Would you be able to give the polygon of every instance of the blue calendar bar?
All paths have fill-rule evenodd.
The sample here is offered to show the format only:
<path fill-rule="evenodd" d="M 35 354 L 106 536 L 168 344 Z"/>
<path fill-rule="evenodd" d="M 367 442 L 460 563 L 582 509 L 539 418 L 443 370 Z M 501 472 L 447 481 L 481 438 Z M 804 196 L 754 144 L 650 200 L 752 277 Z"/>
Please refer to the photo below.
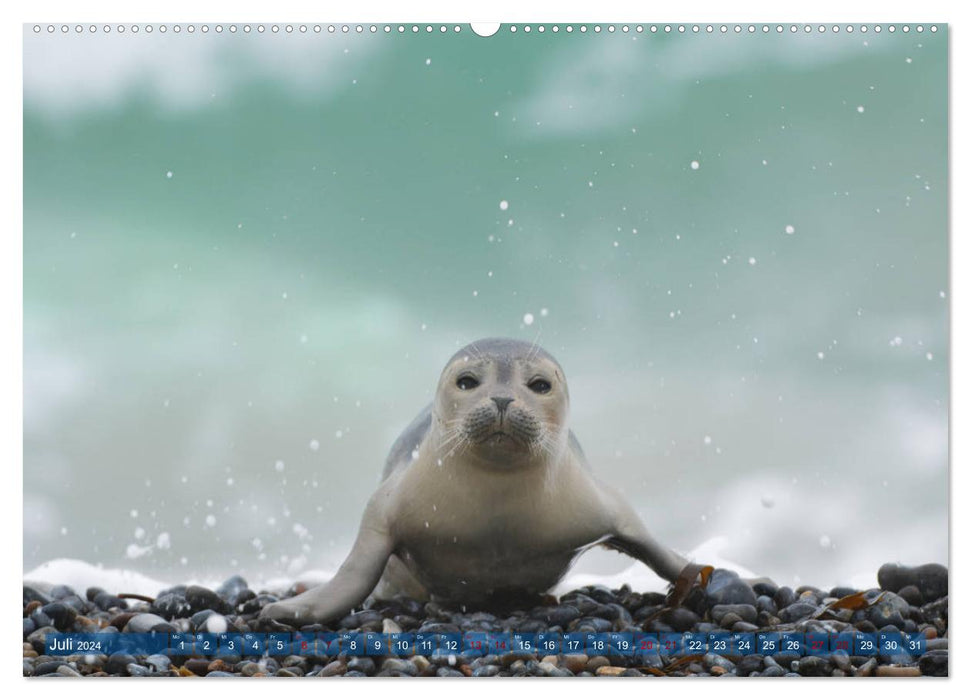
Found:
<path fill-rule="evenodd" d="M 582 654 L 586 653 L 585 641 L 585 635 L 580 633 L 569 633 L 563 635 L 562 654 Z"/>
<path fill-rule="evenodd" d="M 875 656 L 877 653 L 877 638 L 875 634 L 857 632 L 854 636 L 854 650 L 856 655 L 869 656 Z"/>
<path fill-rule="evenodd" d="M 389 634 L 389 642 L 391 654 L 398 656 L 410 656 L 415 654 L 415 633 L 393 633 Z"/>
<path fill-rule="evenodd" d="M 686 632 L 681 635 L 683 640 L 682 645 L 682 653 L 688 655 L 693 655 L 704 654 L 708 652 L 708 635 L 703 633 Z"/>
<path fill-rule="evenodd" d="M 783 632 L 780 636 L 780 653 L 788 655 L 794 655 L 801 656 L 805 654 L 805 635 L 801 633 Z"/>
<path fill-rule="evenodd" d="M 805 636 L 805 654 L 813 656 L 827 656 L 829 653 L 829 634 L 825 633 L 807 633 Z"/>
<path fill-rule="evenodd" d="M 539 655 L 553 655 L 563 653 L 562 635 L 558 633 L 538 633 L 536 636 L 536 644 Z"/>
<path fill-rule="evenodd" d="M 463 654 L 470 657 L 484 656 L 488 653 L 489 643 L 489 634 L 485 632 L 467 632 L 464 637 L 464 649 Z"/>
<path fill-rule="evenodd" d="M 170 656 L 231 657 L 300 655 L 305 656 L 373 656 L 450 655 L 480 656 L 513 652 L 543 656 L 550 654 L 579 654 L 630 657 L 641 655 L 683 656 L 708 653 L 745 655 L 755 653 L 766 655 L 825 656 L 839 653 L 859 656 L 898 655 L 919 656 L 927 652 L 927 639 L 925 634 L 884 633 L 827 634 L 782 632 L 738 633 L 566 633 L 498 633 L 474 632 L 447 634 L 410 633 L 297 633 L 162 634 L 102 633 L 89 634 L 51 633 L 46 636 L 45 653 L 51 656 L 126 653 L 134 655 L 166 654 Z"/>
<path fill-rule="evenodd" d="M 512 651 L 516 653 L 537 653 L 539 648 L 537 644 L 537 634 L 533 633 L 514 633 L 512 636 Z"/>
<path fill-rule="evenodd" d="M 773 655 L 779 652 L 781 648 L 781 634 L 773 632 L 763 633 L 761 632 L 756 634 L 756 653 L 763 655 Z"/>
<path fill-rule="evenodd" d="M 439 643 L 439 635 L 431 633 L 416 633 L 414 640 L 415 654 L 426 656 L 431 656 L 438 651 Z"/>
<path fill-rule="evenodd" d="M 734 654 L 743 655 L 747 655 L 755 653 L 756 648 L 755 635 L 752 633 L 732 633 L 732 650 Z"/>

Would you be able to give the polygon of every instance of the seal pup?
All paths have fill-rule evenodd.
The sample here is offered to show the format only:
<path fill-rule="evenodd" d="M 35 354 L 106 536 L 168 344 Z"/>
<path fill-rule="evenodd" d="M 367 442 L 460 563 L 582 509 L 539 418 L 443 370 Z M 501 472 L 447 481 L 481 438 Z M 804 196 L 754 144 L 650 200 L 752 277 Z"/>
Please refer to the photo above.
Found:
<path fill-rule="evenodd" d="M 582 552 L 596 545 L 604 545 L 639 559 L 668 581 L 674 581 L 689 561 L 656 541 L 618 490 L 595 477 L 574 434 L 568 429 L 569 397 L 565 375 L 559 363 L 538 345 L 512 339 L 488 338 L 471 343 L 454 354 L 441 373 L 434 401 L 418 415 L 391 447 L 380 485 L 367 504 L 352 551 L 331 580 L 298 596 L 265 606 L 261 618 L 300 624 L 332 621 L 345 615 L 371 595 L 384 599 L 400 593 L 419 599 L 436 599 L 468 605 L 541 594 L 555 586 Z"/>

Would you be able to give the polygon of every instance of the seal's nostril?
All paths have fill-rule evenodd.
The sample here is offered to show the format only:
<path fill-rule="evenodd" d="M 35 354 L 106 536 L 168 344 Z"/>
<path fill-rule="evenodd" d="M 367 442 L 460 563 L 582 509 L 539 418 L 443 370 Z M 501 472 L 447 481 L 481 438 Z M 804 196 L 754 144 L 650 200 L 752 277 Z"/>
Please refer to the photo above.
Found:
<path fill-rule="evenodd" d="M 507 407 L 513 400 L 513 398 L 505 397 L 492 397 L 492 401 L 496 404 L 500 413 L 504 413 Z"/>

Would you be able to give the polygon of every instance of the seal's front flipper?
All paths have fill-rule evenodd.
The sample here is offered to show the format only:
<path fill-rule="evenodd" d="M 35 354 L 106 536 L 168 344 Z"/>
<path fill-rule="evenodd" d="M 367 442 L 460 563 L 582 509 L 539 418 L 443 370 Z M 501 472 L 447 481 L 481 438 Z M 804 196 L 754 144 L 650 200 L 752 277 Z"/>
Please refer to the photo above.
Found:
<path fill-rule="evenodd" d="M 616 549 L 645 563 L 660 576 L 669 581 L 676 581 L 689 562 L 686 558 L 661 544 L 652 537 L 634 510 L 620 494 L 611 487 L 601 484 L 607 503 L 613 524 L 609 539 L 604 542 L 606 546 Z"/>
<path fill-rule="evenodd" d="M 340 618 L 362 603 L 376 586 L 393 550 L 393 540 L 370 504 L 364 515 L 356 541 L 349 555 L 333 578 L 328 582 L 290 599 L 265 606 L 259 618 L 301 625 L 326 622 Z"/>
<path fill-rule="evenodd" d="M 677 580 L 678 576 L 689 562 L 679 554 L 665 547 L 651 537 L 642 526 L 642 531 L 637 533 L 616 534 L 603 543 L 607 546 L 613 548 L 641 561 L 647 565 L 660 576 L 670 582 Z"/>

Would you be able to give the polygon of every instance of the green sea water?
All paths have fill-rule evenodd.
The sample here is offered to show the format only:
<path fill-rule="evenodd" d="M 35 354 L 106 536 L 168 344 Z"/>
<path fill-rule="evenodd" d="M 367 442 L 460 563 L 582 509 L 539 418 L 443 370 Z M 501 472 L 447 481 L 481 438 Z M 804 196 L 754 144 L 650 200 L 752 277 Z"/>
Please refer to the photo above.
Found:
<path fill-rule="evenodd" d="M 573 426 L 598 474 L 621 486 L 657 537 L 684 551 L 723 536 L 725 556 L 780 582 L 839 583 L 888 561 L 948 561 L 948 330 L 947 32 L 803 34 L 510 33 L 487 38 L 461 33 L 231 34 L 24 34 L 24 569 L 65 556 L 168 578 L 288 575 L 337 566 L 345 554 L 394 437 L 432 397 L 440 369 L 457 347 L 482 336 L 503 335 L 537 341 L 559 359 L 570 382 Z M 611 572 L 628 565 L 619 554 L 582 559 L 588 571 Z"/>

